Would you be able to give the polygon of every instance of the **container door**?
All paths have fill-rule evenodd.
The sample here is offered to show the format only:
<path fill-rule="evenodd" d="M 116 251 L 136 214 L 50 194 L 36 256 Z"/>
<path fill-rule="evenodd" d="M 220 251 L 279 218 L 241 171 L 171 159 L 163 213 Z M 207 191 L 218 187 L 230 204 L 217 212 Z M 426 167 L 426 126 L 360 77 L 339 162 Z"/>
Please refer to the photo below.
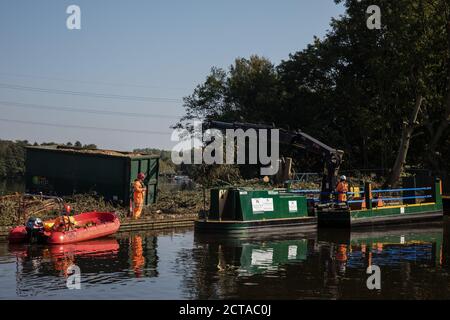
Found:
<path fill-rule="evenodd" d="M 148 189 L 147 200 L 149 204 L 154 203 L 156 202 L 157 192 L 157 186 L 159 171 L 159 160 L 158 158 L 154 158 L 152 159 L 147 159 L 148 163 L 148 169 L 147 174 L 149 178 L 148 183 Z"/>
<path fill-rule="evenodd" d="M 145 180 L 147 191 L 145 198 L 145 205 L 157 202 L 156 201 L 157 185 L 159 165 L 159 159 L 137 159 L 132 161 L 131 168 L 131 172 L 130 170 L 132 181 L 135 180 L 139 172 L 143 172 L 146 176 L 146 180 Z"/>

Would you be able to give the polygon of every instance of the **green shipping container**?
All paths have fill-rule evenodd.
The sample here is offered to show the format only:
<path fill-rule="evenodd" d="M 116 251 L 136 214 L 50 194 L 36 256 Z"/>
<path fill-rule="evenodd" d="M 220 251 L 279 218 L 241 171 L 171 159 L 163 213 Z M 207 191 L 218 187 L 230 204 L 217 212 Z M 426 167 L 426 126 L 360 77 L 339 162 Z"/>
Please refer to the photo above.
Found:
<path fill-rule="evenodd" d="M 26 186 L 27 192 L 62 196 L 77 194 L 95 194 L 120 204 L 127 205 L 132 197 L 132 185 L 139 172 L 145 173 L 147 177 L 145 183 L 147 187 L 146 204 L 156 203 L 159 168 L 159 157 L 142 154 L 107 150 L 88 150 L 58 146 L 46 146 L 44 147 L 28 147 L 26 154 Z"/>

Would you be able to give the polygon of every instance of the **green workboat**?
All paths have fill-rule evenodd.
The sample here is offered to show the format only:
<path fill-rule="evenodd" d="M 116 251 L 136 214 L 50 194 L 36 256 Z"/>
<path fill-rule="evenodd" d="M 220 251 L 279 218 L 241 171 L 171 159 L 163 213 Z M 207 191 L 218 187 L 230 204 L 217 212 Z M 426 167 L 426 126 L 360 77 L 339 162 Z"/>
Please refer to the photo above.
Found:
<path fill-rule="evenodd" d="M 251 232 L 277 232 L 281 229 L 285 232 L 294 231 L 298 233 L 298 229 L 314 229 L 318 224 L 319 228 L 328 227 L 339 227 L 350 228 L 395 225 L 401 226 L 407 224 L 433 221 L 443 219 L 443 197 L 441 192 L 442 188 L 440 180 L 436 180 L 431 186 L 382 190 L 372 190 L 370 183 L 365 184 L 364 191 L 348 192 L 349 199 L 344 203 L 338 203 L 332 200 L 321 204 L 319 199 L 311 199 L 311 192 L 303 190 L 279 189 L 269 190 L 257 190 L 245 188 L 211 189 L 211 203 L 208 214 L 195 222 L 196 230 L 203 232 L 221 232 L 241 234 Z"/>
<path fill-rule="evenodd" d="M 227 189 L 211 189 L 211 202 L 210 209 L 206 216 L 196 221 L 195 226 L 197 231 L 206 232 L 246 233 L 250 231 L 255 232 L 275 232 L 283 228 L 283 232 L 292 231 L 300 229 L 315 229 L 317 224 L 317 219 L 308 212 L 307 197 L 287 192 L 285 189 L 276 190 L 255 190 L 247 188 L 229 188 Z"/>
<path fill-rule="evenodd" d="M 364 196 L 347 201 L 345 204 L 325 205 L 320 205 L 316 208 L 319 227 L 341 227 L 352 228 L 385 225 L 402 225 L 411 223 L 426 222 L 443 219 L 443 211 L 442 185 L 440 180 L 436 180 L 432 186 L 384 190 L 372 190 L 371 185 L 366 183 L 365 189 L 360 193 Z"/>

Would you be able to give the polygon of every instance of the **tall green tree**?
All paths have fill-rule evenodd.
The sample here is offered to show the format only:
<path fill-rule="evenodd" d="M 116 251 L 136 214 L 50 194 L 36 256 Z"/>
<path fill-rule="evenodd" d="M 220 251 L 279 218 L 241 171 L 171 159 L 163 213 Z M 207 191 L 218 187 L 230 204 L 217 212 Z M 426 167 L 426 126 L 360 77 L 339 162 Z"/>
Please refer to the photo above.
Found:
<path fill-rule="evenodd" d="M 450 110 L 450 42 L 449 5 L 446 0 L 374 0 L 368 1 L 336 0 L 336 4 L 343 4 L 347 10 L 344 15 L 331 21 L 331 28 L 323 39 L 314 38 L 313 42 L 303 50 L 289 55 L 288 59 L 275 67 L 268 60 L 254 56 L 249 59 L 237 59 L 228 71 L 213 69 L 205 83 L 197 87 L 193 95 L 185 99 L 186 115 L 184 121 L 198 115 L 200 119 L 275 123 L 279 127 L 298 128 L 346 152 L 345 164 L 347 168 L 383 169 L 391 186 L 396 184 L 406 164 L 434 169 L 436 173 L 450 169 L 447 157 Z M 379 5 L 382 14 L 381 29 L 368 29 L 367 24 L 368 15 L 366 11 L 369 5 Z M 304 162 L 299 165 L 305 169 L 309 163 Z"/>
<path fill-rule="evenodd" d="M 278 79 L 276 70 L 274 66 L 268 59 L 254 55 L 248 59 L 242 58 L 237 58 L 227 71 L 219 68 L 212 68 L 204 83 L 197 86 L 192 95 L 184 98 L 184 106 L 186 110 L 186 114 L 175 127 L 189 127 L 194 119 L 200 119 L 206 121 L 212 120 L 235 121 L 240 120 L 262 122 L 278 120 L 278 110 L 280 103 L 278 92 Z M 280 114 L 279 121 L 283 120 Z"/>

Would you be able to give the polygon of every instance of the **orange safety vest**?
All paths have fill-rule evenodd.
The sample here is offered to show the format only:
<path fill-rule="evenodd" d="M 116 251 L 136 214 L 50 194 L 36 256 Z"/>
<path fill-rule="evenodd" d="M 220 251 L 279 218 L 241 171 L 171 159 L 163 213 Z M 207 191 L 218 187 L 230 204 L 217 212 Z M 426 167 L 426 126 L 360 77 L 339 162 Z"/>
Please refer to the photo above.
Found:
<path fill-rule="evenodd" d="M 347 182 L 343 181 L 339 182 L 336 188 L 336 192 L 338 193 L 338 201 L 341 202 L 346 202 L 347 200 L 348 185 Z"/>
<path fill-rule="evenodd" d="M 138 203 L 138 204 L 143 203 L 144 199 L 144 194 L 145 188 L 143 184 L 140 180 L 135 180 L 133 187 L 134 194 L 133 196 L 135 204 Z"/>

